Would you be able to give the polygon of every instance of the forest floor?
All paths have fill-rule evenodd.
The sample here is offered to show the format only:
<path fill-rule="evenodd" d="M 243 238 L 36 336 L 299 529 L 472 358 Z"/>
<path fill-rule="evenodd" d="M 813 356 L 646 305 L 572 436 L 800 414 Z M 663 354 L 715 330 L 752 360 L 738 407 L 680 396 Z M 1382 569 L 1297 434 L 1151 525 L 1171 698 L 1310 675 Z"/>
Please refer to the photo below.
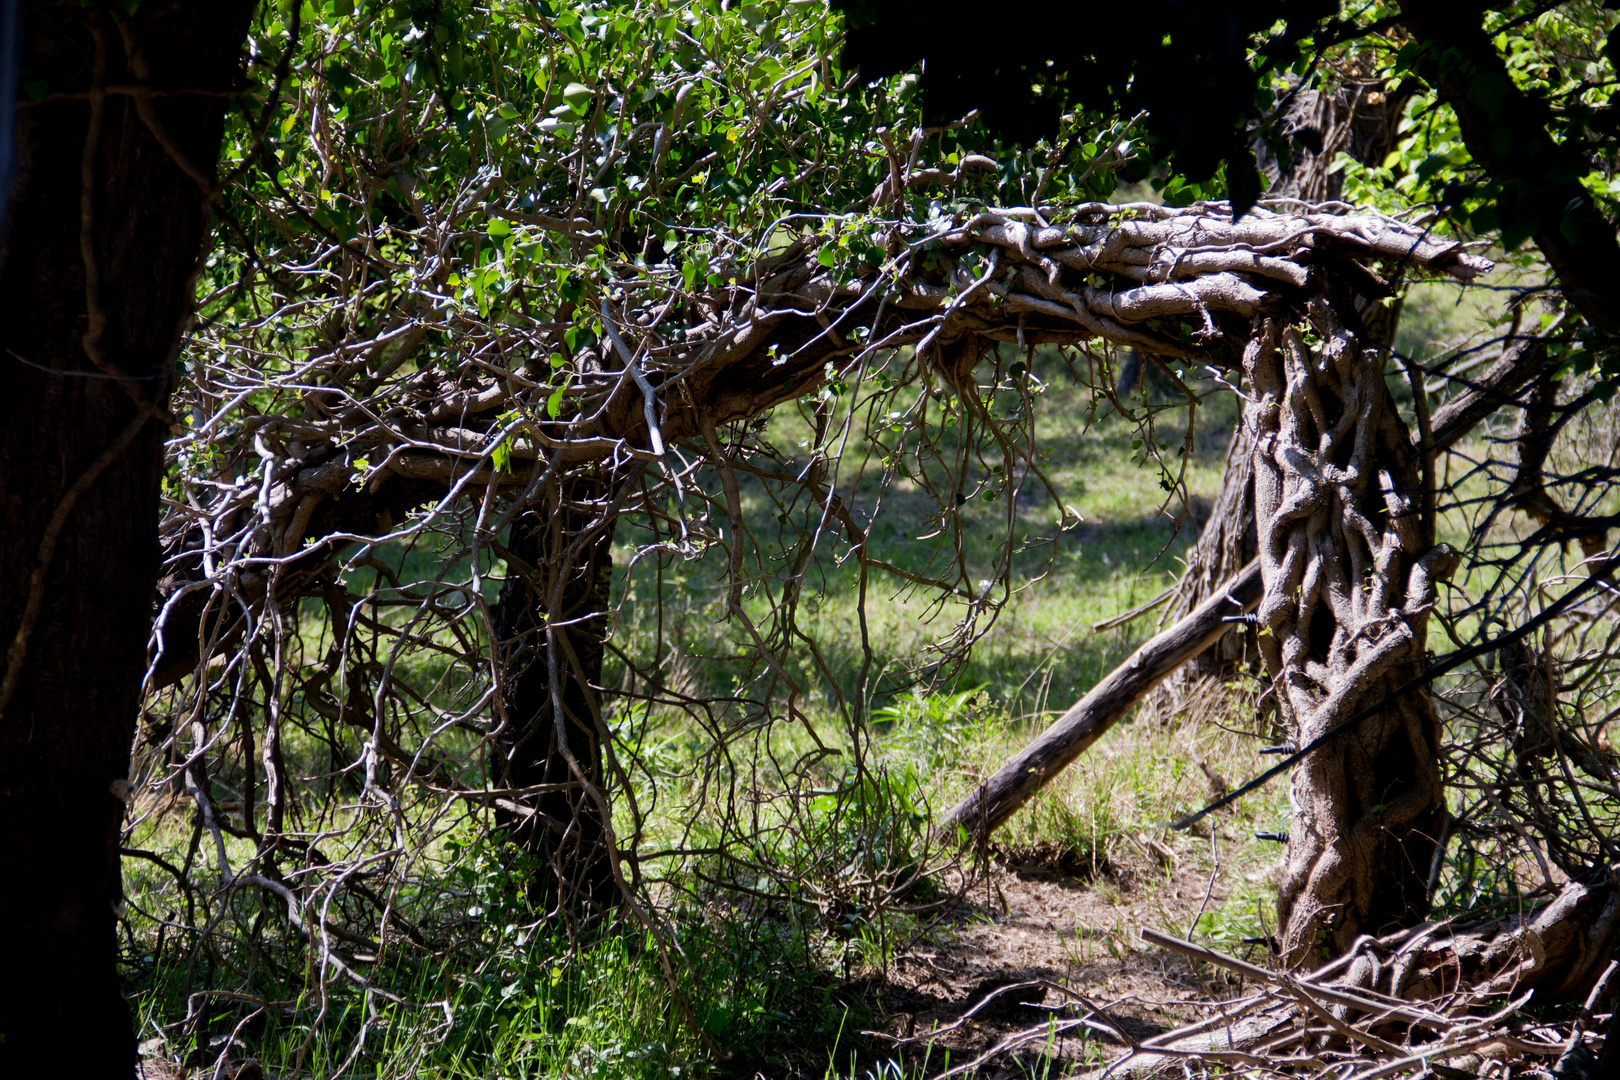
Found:
<path fill-rule="evenodd" d="M 1226 985 L 1212 986 L 1185 960 L 1142 945 L 1137 934 L 1143 926 L 1160 927 L 1167 918 L 1194 925 L 1206 900 L 1223 902 L 1226 889 L 1207 875 L 1176 867 L 1166 869 L 1144 852 L 1092 870 L 1067 851 L 1050 848 L 1003 852 L 963 897 L 963 905 L 915 947 L 897 957 L 880 997 L 889 1016 L 881 1034 L 913 1046 L 929 1047 L 941 1066 L 968 1061 L 1013 1039 L 1028 1038 L 1016 1065 L 1006 1061 L 988 1073 L 1027 1074 L 1041 1057 L 1070 1066 L 1092 1064 L 1128 1049 L 1123 1039 L 1091 1027 L 1051 1036 L 1052 1021 L 1074 1017 L 1082 999 L 1100 1007 L 1134 1039 L 1157 1034 L 1193 1019 L 1211 996 L 1226 997 Z M 964 1014 L 985 1002 L 964 1021 Z"/>
<path fill-rule="evenodd" d="M 1219 969 L 1202 968 L 1140 940 L 1140 930 L 1179 927 L 1181 936 L 1231 897 L 1224 875 L 1186 865 L 1143 844 L 1096 865 L 1055 844 L 1010 850 L 993 850 L 986 866 L 945 874 L 952 900 L 893 955 L 886 968 L 835 982 L 836 997 L 866 1010 L 871 1026 L 769 1061 L 748 1057 L 719 1064 L 719 1075 L 750 1079 L 933 1077 L 958 1067 L 981 1080 L 1004 1080 L 1079 1075 L 1127 1052 L 1129 1043 L 1102 1023 L 1081 1024 L 1079 1018 L 1099 1014 L 1138 1041 L 1206 1016 L 1212 1004 L 1241 995 L 1245 984 Z M 1263 950 L 1251 946 L 1246 955 L 1264 965 Z"/>
<path fill-rule="evenodd" d="M 670 917 L 674 934 L 690 934 L 674 1005 L 667 974 L 631 933 L 589 949 L 550 954 L 475 908 L 473 886 L 455 892 L 471 936 L 400 988 L 407 998 L 438 1001 L 455 1022 L 440 1029 L 438 1010 L 377 1009 L 375 999 L 327 1004 L 313 1020 L 307 986 L 259 977 L 264 997 L 296 1006 L 238 1029 L 248 1009 L 222 999 L 204 1022 L 190 1022 L 191 969 L 162 959 L 159 921 L 148 928 L 151 956 L 132 948 L 131 986 L 150 1078 L 207 1077 L 276 1077 L 736 1077 L 740 1080 L 885 1080 L 938 1076 L 1024 1034 L 1028 1040 L 972 1070 L 985 1080 L 1079 1075 L 1129 1049 L 1117 1035 L 1075 1023 L 1097 1006 L 1134 1039 L 1188 1022 L 1242 989 L 1235 980 L 1143 943 L 1139 931 L 1152 927 L 1262 964 L 1281 849 L 1254 834 L 1275 831 L 1287 809 L 1283 785 L 1271 785 L 1221 812 L 1201 836 L 1168 831 L 1166 823 L 1209 802 L 1218 776 L 1238 782 L 1258 772 L 1271 732 L 1259 730 L 1243 688 L 1235 684 L 1227 708 L 1122 721 L 1003 827 L 980 866 L 946 865 L 933 884 L 934 902 L 888 926 L 812 930 L 813 948 L 787 945 L 780 914 L 753 915 L 717 901 L 711 911 Z M 953 803 L 1152 634 L 1156 613 L 1104 632 L 1092 626 L 1149 600 L 1170 584 L 1218 486 L 1236 403 L 1206 401 L 1182 507 L 1162 507 L 1158 467 L 1130 449 L 1130 426 L 1087 412 L 1086 393 L 1050 371 L 1039 436 L 1050 474 L 1086 519 L 1014 570 L 1021 586 L 950 687 L 893 696 L 873 718 L 875 762 L 928 794 L 923 817 Z M 701 662 L 715 592 L 698 567 L 669 576 L 671 634 L 689 633 L 696 644 L 686 655 L 694 698 L 711 694 Z M 871 635 L 883 664 L 927 645 L 926 606 L 897 594 L 869 605 Z M 835 648 L 856 621 L 847 581 L 831 573 L 804 603 L 810 629 Z M 899 484 L 889 500 L 897 562 L 928 527 L 926 499 Z M 126 889 L 144 908 L 160 912 L 177 906 L 166 877 L 143 863 L 126 863 Z M 159 819 L 139 843 L 182 861 L 192 828 Z M 669 756 L 676 776 L 690 734 L 674 728 L 643 744 Z M 1442 336 L 1444 305 L 1408 304 L 1422 333 Z M 646 846 L 689 825 L 677 814 L 651 824 Z M 639 616 L 625 586 L 620 628 L 633 640 Z M 478 849 L 460 839 L 462 866 L 480 867 Z"/>

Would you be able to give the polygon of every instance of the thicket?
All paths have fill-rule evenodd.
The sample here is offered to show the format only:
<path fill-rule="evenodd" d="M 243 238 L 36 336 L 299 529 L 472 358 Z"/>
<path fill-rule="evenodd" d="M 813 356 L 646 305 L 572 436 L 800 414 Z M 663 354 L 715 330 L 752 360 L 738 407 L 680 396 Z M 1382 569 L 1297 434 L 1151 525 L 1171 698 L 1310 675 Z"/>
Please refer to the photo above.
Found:
<path fill-rule="evenodd" d="M 973 116 L 926 126 L 916 69 L 868 81 L 842 64 L 843 22 L 819 4 L 328 3 L 262 9 L 249 40 L 250 93 L 228 124 L 214 246 L 199 277 L 198 319 L 183 348 L 164 490 L 164 566 L 126 830 L 126 969 L 145 1034 L 211 1065 L 242 1039 L 295 1073 L 685 1075 L 731 1055 L 771 1071 L 806 1067 L 784 1047 L 836 1045 L 862 1006 L 841 979 L 876 969 L 972 875 L 977 851 L 933 830 L 942 768 L 971 729 L 1020 703 L 980 699 L 963 672 L 1006 609 L 1061 566 L 1078 520 L 1037 427 L 1054 399 L 1125 441 L 1185 540 L 1196 526 L 1190 482 L 1210 420 L 1352 356 L 1366 424 L 1339 433 L 1378 456 L 1351 497 L 1370 555 L 1349 579 L 1389 601 L 1335 636 L 1304 612 L 1261 649 L 1276 674 L 1286 635 L 1348 652 L 1399 617 L 1420 645 L 1333 719 L 1437 677 L 1421 644 L 1430 614 L 1455 650 L 1431 711 L 1383 726 L 1442 729 L 1423 865 L 1403 868 L 1425 895 L 1373 902 L 1342 944 L 1422 908 L 1475 917 L 1608 874 L 1618 778 L 1603 732 L 1613 715 L 1614 351 L 1526 241 L 1548 224 L 1469 152 L 1433 57 L 1387 12 L 1352 12 L 1316 41 L 1279 27 L 1258 33 L 1270 167 L 1282 177 L 1322 148 L 1295 108 L 1300 93 L 1375 95 L 1399 106 L 1387 155 L 1333 160 L 1336 200 L 1265 202 L 1234 223 L 1216 158 L 1190 177 L 1143 114 L 1075 104 L 1049 140 L 1006 141 Z M 1490 13 L 1517 86 L 1554 101 L 1575 128 L 1613 107 L 1612 16 L 1588 3 Z M 1416 284 L 1481 283 L 1492 295 L 1465 341 L 1426 355 L 1375 347 L 1364 326 Z M 1299 736 L 1256 660 L 1200 718 L 1273 742 Z M 1605 222 L 1616 213 L 1613 145 L 1595 140 L 1578 181 Z M 1461 552 L 1451 585 L 1405 590 L 1438 539 Z M 1438 464 L 1423 443 L 1437 418 L 1469 415 L 1468 437 Z M 1155 395 L 1118 378 L 1132 349 L 1158 373 Z M 1295 365 L 1270 391 L 1254 381 L 1274 353 Z M 1502 629 L 1537 628 L 1497 656 Z"/>

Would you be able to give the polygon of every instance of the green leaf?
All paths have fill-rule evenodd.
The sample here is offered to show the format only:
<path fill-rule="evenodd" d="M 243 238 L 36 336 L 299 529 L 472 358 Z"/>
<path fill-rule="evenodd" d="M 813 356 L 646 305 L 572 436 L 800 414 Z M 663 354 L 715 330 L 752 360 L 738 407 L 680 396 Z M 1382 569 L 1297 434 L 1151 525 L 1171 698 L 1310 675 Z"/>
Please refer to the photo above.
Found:
<path fill-rule="evenodd" d="M 571 82 L 564 89 L 561 95 L 577 114 L 583 115 L 594 98 L 595 93 L 590 87 L 578 82 Z"/>
<path fill-rule="evenodd" d="M 571 376 L 564 378 L 548 398 L 546 406 L 547 415 L 554 420 L 558 418 L 565 393 L 571 380 Z"/>

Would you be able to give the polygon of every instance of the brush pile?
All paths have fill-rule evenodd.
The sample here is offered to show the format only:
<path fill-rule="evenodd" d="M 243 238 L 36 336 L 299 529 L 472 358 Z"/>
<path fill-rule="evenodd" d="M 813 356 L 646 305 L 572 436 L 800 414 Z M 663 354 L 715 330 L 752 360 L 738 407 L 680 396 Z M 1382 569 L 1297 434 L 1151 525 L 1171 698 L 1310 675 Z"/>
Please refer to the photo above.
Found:
<path fill-rule="evenodd" d="M 1136 1037 L 1113 1013 L 1122 1001 L 1101 1005 L 1065 986 L 1042 980 L 1001 987 L 966 1013 L 952 1028 L 989 1008 L 994 997 L 1055 990 L 1068 1003 L 1053 1019 L 1006 1036 L 978 1057 L 961 1063 L 938 1076 L 992 1075 L 993 1062 L 1013 1056 L 1049 1055 L 1065 1036 L 1090 1034 L 1127 1048 L 1086 1077 L 1238 1075 L 1257 1078 L 1306 1076 L 1353 1080 L 1432 1075 L 1447 1080 L 1520 1076 L 1579 1078 L 1607 1076 L 1618 1062 L 1606 1045 L 1616 1025 L 1613 1014 L 1593 1010 L 1609 991 L 1620 960 L 1608 960 L 1620 893 L 1612 883 L 1596 888 L 1572 883 L 1549 902 L 1532 911 L 1465 928 L 1437 922 L 1378 938 L 1364 937 L 1346 954 L 1307 975 L 1274 971 L 1150 929 L 1141 931 L 1145 943 L 1239 975 L 1239 991 L 1196 1021 L 1147 1038 Z M 943 1029 L 907 1041 L 926 1042 L 944 1033 Z"/>

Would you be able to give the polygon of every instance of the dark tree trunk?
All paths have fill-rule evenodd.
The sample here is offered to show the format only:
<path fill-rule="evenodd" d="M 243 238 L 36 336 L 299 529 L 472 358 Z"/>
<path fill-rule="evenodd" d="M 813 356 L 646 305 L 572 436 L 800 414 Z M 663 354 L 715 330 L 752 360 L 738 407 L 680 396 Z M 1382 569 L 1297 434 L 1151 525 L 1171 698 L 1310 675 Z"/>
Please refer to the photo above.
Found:
<path fill-rule="evenodd" d="M 514 523 L 509 542 L 508 577 L 500 596 L 495 620 L 503 680 L 497 783 L 505 789 L 545 788 L 513 799 L 531 812 L 502 811 L 503 824 L 520 844 L 538 858 L 533 898 L 574 918 L 601 911 L 618 899 L 612 872 L 600 694 L 612 570 L 611 550 L 614 528 L 604 481 L 588 476 L 566 487 L 559 507 L 525 511 Z"/>
<path fill-rule="evenodd" d="M 116 910 L 121 904 L 119 845 L 131 745 L 157 572 L 158 499 L 166 428 L 160 419 L 180 334 L 191 311 L 194 277 L 207 230 L 209 184 L 219 148 L 227 92 L 239 82 L 238 60 L 252 4 L 214 1 L 146 5 L 122 27 L 106 12 L 67 5 L 33 5 L 25 29 L 24 70 L 47 84 L 48 98 L 18 110 L 17 165 L 0 262 L 0 365 L 6 384 L 0 403 L 0 624 L 5 651 L 0 687 L 0 835 L 5 842 L 0 907 L 0 1075 L 131 1075 L 135 1056 L 133 1032 L 116 973 Z M 122 84 L 179 92 L 140 100 L 131 93 L 99 95 L 96 87 Z"/>

